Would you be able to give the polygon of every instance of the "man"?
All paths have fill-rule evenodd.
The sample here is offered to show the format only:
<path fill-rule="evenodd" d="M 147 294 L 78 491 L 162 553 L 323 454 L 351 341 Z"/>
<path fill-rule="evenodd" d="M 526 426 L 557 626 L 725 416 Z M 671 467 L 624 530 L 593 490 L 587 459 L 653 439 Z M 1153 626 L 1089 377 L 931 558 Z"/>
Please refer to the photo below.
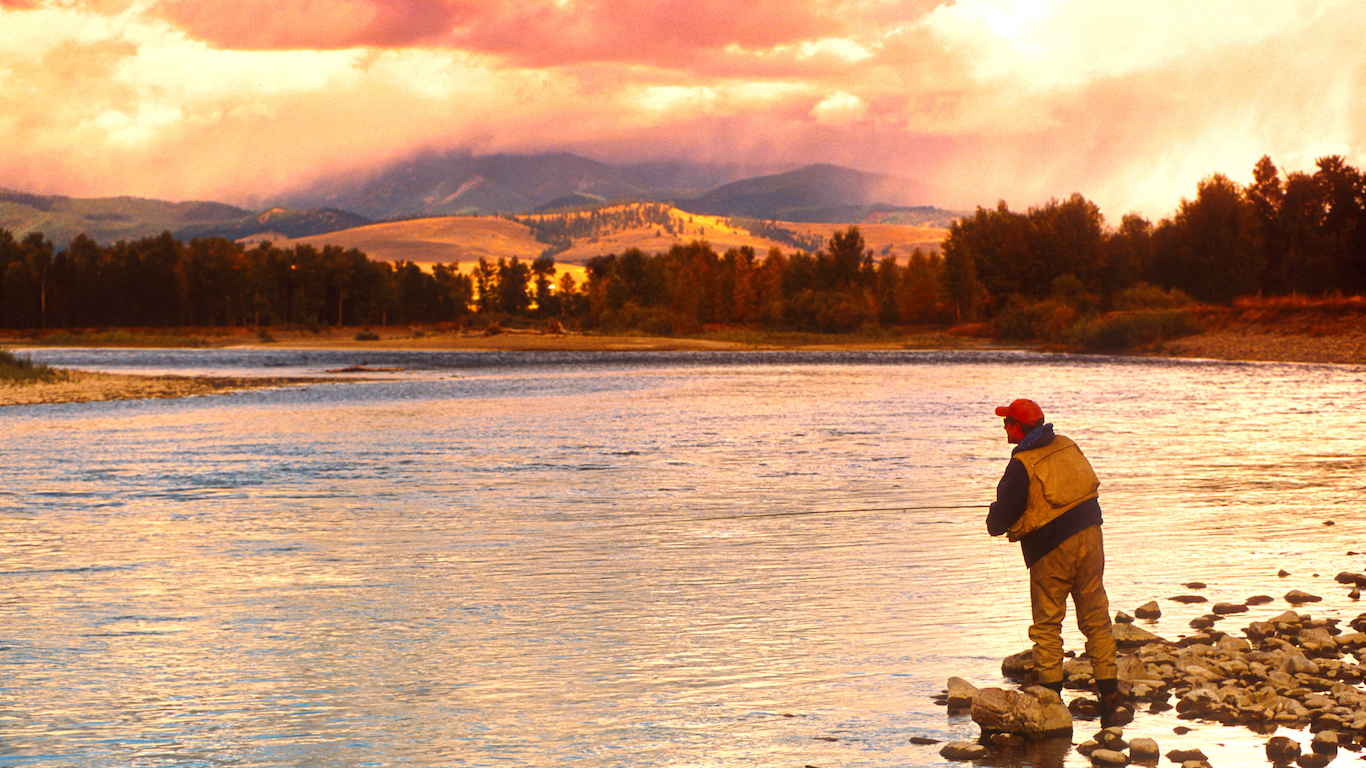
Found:
<path fill-rule="evenodd" d="M 1015 445 L 985 523 L 991 536 L 1007 534 L 1011 541 L 1019 541 L 1030 576 L 1032 619 L 1029 635 L 1034 644 L 1033 657 L 1039 683 L 1060 693 L 1063 685 L 1061 625 L 1065 617 L 1067 596 L 1071 594 L 1100 695 L 1102 728 L 1120 722 L 1116 653 L 1103 579 L 1104 559 L 1098 489 L 1100 483 L 1087 459 L 1073 441 L 1055 433 L 1039 406 L 1031 400 L 1017 399 L 1007 406 L 995 408 L 996 415 L 1003 417 L 1008 442 Z"/>

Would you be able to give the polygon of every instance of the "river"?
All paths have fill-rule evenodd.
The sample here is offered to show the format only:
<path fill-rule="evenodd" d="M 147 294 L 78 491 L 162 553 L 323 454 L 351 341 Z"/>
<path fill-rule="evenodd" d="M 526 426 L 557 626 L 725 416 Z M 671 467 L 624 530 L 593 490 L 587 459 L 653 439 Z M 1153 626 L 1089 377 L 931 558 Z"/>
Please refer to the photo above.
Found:
<path fill-rule="evenodd" d="M 1000 659 L 1029 646 L 1026 574 L 1017 547 L 986 535 L 982 518 L 1010 451 L 993 406 L 1029 396 L 1088 454 L 1101 478 L 1111 607 L 1123 611 L 1157 598 L 1165 615 L 1147 629 L 1176 640 L 1203 609 L 1166 600 L 1199 579 L 1212 602 L 1269 593 L 1279 599 L 1232 620 L 1239 627 L 1290 608 L 1280 597 L 1293 587 L 1324 596 L 1311 614 L 1351 619 L 1362 610 L 1332 576 L 1366 566 L 1366 476 L 1366 367 L 1091 357 L 1005 352 L 544 353 L 36 349 L 36 362 L 121 372 L 310 375 L 358 363 L 404 370 L 333 384 L 179 399 L 0 408 L 0 759 L 0 766 L 806 766 L 936 766 L 939 748 L 909 739 L 975 739 L 977 726 L 932 702 L 950 675 L 1001 686 Z M 1263 735 L 1143 711 L 1125 733 L 1155 738 L 1163 749 L 1200 747 L 1216 766 L 1261 764 Z M 1065 746 L 994 756 L 985 765 L 1089 766 Z M 1081 648 L 1069 616 L 1067 647 Z M 1079 720 L 1078 741 L 1096 727 Z"/>

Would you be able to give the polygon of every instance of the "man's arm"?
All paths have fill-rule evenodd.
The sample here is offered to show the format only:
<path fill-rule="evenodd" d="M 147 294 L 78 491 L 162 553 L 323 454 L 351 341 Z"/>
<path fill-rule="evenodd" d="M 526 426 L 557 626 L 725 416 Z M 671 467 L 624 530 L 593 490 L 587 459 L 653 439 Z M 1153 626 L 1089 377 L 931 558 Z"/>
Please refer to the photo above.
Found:
<path fill-rule="evenodd" d="M 1029 481 L 1028 473 L 1022 462 L 1012 458 L 998 484 L 996 501 L 992 503 L 986 521 L 989 534 L 995 537 L 1004 534 L 1018 520 L 1025 510 L 1028 495 Z"/>

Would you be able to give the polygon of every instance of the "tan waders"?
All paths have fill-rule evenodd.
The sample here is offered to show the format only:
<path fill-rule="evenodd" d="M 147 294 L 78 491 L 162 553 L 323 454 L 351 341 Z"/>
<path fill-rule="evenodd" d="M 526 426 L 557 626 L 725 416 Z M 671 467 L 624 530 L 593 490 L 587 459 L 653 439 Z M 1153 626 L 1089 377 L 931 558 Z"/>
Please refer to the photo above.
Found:
<path fill-rule="evenodd" d="M 1060 630 L 1066 614 L 1066 599 L 1071 595 L 1077 616 L 1077 625 L 1086 638 L 1085 648 L 1097 680 L 1113 680 L 1117 675 L 1116 650 L 1109 614 L 1108 599 L 1103 586 L 1104 558 L 1101 526 L 1084 528 L 1034 563 L 1030 570 L 1030 584 L 1033 623 L 1028 635 L 1034 643 L 1033 656 L 1039 682 L 1046 685 L 1062 683 L 1063 643 Z"/>

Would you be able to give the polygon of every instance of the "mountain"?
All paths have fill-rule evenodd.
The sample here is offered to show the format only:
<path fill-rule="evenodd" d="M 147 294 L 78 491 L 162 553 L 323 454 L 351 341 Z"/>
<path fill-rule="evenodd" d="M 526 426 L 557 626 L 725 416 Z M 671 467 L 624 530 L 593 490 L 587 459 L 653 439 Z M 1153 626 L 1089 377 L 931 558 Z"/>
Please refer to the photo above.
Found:
<path fill-rule="evenodd" d="M 571 201 L 574 206 L 596 199 L 603 202 L 644 201 L 666 201 L 694 195 L 752 174 L 755 170 L 732 166 L 664 162 L 617 166 L 569 154 L 507 155 L 472 156 L 468 154 L 425 152 L 364 177 L 340 176 L 323 179 L 280 199 L 283 206 L 304 209 L 327 207 L 350 211 L 377 220 L 396 220 L 430 216 L 520 214 L 557 207 L 557 201 Z"/>
<path fill-rule="evenodd" d="M 254 236 L 300 238 L 381 222 L 456 215 L 483 216 L 592 210 L 624 202 L 662 202 L 694 215 L 813 224 L 885 224 L 944 228 L 959 214 L 923 205 L 924 188 L 914 181 L 826 164 L 812 165 L 776 174 L 739 166 L 680 162 L 660 162 L 618 166 L 569 154 L 471 156 L 466 154 L 426 152 L 367 175 L 328 178 L 286 195 L 257 212 L 215 202 L 176 203 L 128 197 L 89 199 L 38 196 L 0 189 L 0 227 L 18 236 L 39 230 L 60 249 L 81 232 L 101 244 L 156 235 L 167 230 L 180 239 L 214 236 L 238 239 Z"/>
<path fill-rule="evenodd" d="M 362 178 L 334 177 L 282 198 L 283 206 L 302 209 L 325 207 L 346 210 L 379 221 L 435 216 L 517 214 L 591 208 L 604 204 L 633 201 L 665 202 L 696 214 L 816 223 L 857 223 L 872 215 L 900 211 L 910 224 L 938 224 L 952 213 L 923 206 L 924 187 L 913 181 L 826 164 L 816 164 L 782 173 L 756 176 L 755 168 L 678 162 L 664 162 L 617 166 L 568 154 L 470 156 L 465 154 L 425 152 Z"/>
<path fill-rule="evenodd" d="M 200 201 L 176 202 L 130 197 L 98 198 L 74 198 L 59 196 L 40 196 L 0 188 L 0 229 L 7 229 L 17 237 L 32 232 L 42 232 L 46 238 L 61 248 L 82 232 L 98 243 L 107 244 L 122 240 L 134 240 L 168 231 L 174 234 L 195 226 L 211 226 L 253 215 L 250 211 L 221 203 Z"/>
<path fill-rule="evenodd" d="M 288 238 L 299 238 L 359 227 L 372 223 L 370 220 L 349 212 L 333 209 L 300 210 L 280 208 L 273 208 L 262 212 L 227 221 L 195 224 L 181 229 L 173 233 L 178 239 L 186 240 L 196 237 L 221 237 L 234 240 L 265 234 L 279 235 Z"/>
<path fill-rule="evenodd" d="M 783 173 L 742 180 L 719 187 L 695 199 L 679 202 L 679 208 L 702 214 L 798 222 L 857 223 L 874 210 L 892 210 L 917 201 L 924 191 L 917 183 L 889 176 L 869 173 L 827 164 L 816 164 Z"/>

